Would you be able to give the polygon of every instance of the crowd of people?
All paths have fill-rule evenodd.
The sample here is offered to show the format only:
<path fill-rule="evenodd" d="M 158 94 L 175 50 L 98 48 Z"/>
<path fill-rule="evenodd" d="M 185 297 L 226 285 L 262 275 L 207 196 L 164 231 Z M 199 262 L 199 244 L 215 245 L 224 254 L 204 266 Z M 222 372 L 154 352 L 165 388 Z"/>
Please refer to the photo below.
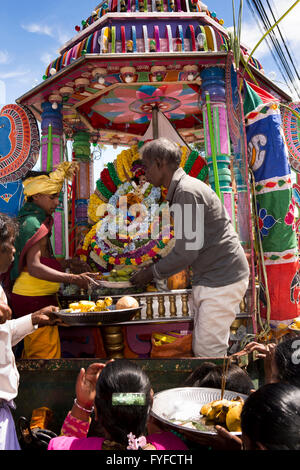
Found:
<path fill-rule="evenodd" d="M 59 359 L 61 355 L 58 327 L 60 321 L 55 314 L 58 310 L 56 296 L 60 283 L 72 283 L 86 289 L 93 286 L 96 274 L 88 271 L 65 272 L 53 256 L 50 240 L 54 213 L 64 181 L 74 173 L 73 164 L 65 162 L 53 172 L 27 178 L 24 182 L 26 201 L 19 214 L 18 223 L 8 216 L 0 214 L 0 273 L 3 277 L 0 286 L 0 450 L 21 450 L 12 413 L 19 386 L 19 376 L 13 347 L 22 342 L 22 358 Z M 237 308 L 248 286 L 249 276 L 248 262 L 224 207 L 213 191 L 204 183 L 188 176 L 180 167 L 180 151 L 177 145 L 165 139 L 158 139 L 144 145 L 142 155 L 147 181 L 168 189 L 167 202 L 183 211 L 186 205 L 190 205 L 196 218 L 198 206 L 203 207 L 204 222 L 202 242 L 190 249 L 193 219 L 175 217 L 175 234 L 179 233 L 173 250 L 156 264 L 141 270 L 131 278 L 135 285 L 142 286 L 153 280 L 166 279 L 191 265 L 193 272 L 192 296 L 195 309 L 193 336 L 193 352 L 196 357 L 223 357 L 227 352 L 230 326 L 235 317 Z M 160 427 L 150 414 L 154 393 L 147 374 L 134 363 L 125 359 L 90 364 L 87 370 L 81 369 L 76 382 L 74 403 L 62 426 L 61 433 L 47 444 L 49 450 L 188 450 L 197 444 Z M 287 338 L 276 344 L 249 343 L 245 348 L 245 353 L 255 352 L 265 360 L 265 384 L 256 390 L 249 375 L 237 365 L 231 364 L 227 371 L 226 388 L 248 396 L 241 415 L 241 437 L 234 435 L 221 426 L 216 426 L 218 448 L 241 450 L 279 449 L 300 450 L 300 347 L 296 338 Z M 222 368 L 211 362 L 204 362 L 186 380 L 183 386 L 221 388 Z M 192 224 L 188 231 L 184 226 L 176 226 L 176 219 L 178 224 Z"/>
<path fill-rule="evenodd" d="M 75 391 L 76 398 L 73 407 L 68 413 L 62 426 L 61 435 L 50 440 L 48 450 L 180 450 L 197 449 L 195 442 L 187 442 L 186 438 L 160 428 L 160 424 L 150 416 L 150 411 L 154 393 L 146 373 L 135 364 L 127 360 L 112 360 L 105 364 L 93 363 L 87 370 L 81 369 L 78 375 Z M 272 348 L 256 343 L 249 344 L 248 350 L 259 350 L 264 354 L 266 362 L 271 363 L 273 371 L 272 380 L 265 376 L 265 384 L 255 390 L 253 383 L 247 372 L 234 364 L 229 367 L 226 384 L 228 390 L 247 394 L 241 416 L 241 437 L 234 435 L 221 426 L 216 426 L 218 440 L 214 442 L 217 449 L 238 450 L 300 450 L 300 390 L 299 386 L 300 364 L 292 359 L 299 346 L 295 346 L 296 338 L 288 338 Z M 221 388 L 222 367 L 210 362 L 205 362 L 188 377 L 183 385 L 188 386 Z M 95 426 L 91 426 L 91 415 L 94 411 Z M 204 446 L 199 443 L 199 450 Z"/>

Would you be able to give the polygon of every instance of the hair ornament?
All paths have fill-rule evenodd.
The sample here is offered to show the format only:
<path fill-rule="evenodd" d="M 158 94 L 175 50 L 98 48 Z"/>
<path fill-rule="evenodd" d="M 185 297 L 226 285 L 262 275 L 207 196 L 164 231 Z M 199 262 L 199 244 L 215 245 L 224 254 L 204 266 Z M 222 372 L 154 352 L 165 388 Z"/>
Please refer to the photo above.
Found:
<path fill-rule="evenodd" d="M 130 406 L 144 406 L 146 403 L 146 395 L 143 393 L 113 393 L 112 396 L 112 405 L 115 406 L 125 405 Z"/>
<path fill-rule="evenodd" d="M 140 436 L 139 438 L 135 438 L 137 437 L 131 433 L 127 435 L 128 439 L 128 444 L 127 449 L 130 450 L 137 450 L 146 446 L 147 444 L 147 442 L 145 436 Z"/>

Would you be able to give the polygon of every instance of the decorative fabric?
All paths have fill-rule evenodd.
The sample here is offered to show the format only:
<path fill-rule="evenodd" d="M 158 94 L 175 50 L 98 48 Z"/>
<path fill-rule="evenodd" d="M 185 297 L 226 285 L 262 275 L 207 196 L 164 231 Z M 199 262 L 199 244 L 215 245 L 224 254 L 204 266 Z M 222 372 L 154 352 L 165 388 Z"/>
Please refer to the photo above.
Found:
<path fill-rule="evenodd" d="M 0 180 L 1 184 L 18 181 L 28 173 L 35 165 L 39 156 L 40 142 L 38 126 L 35 118 L 31 111 L 27 107 L 14 104 L 10 104 L 3 107 L 0 114 Z"/>
<path fill-rule="evenodd" d="M 292 167 L 296 172 L 300 173 L 300 156 L 299 133 L 300 127 L 299 120 L 295 114 L 289 109 L 285 108 L 283 115 L 283 130 L 285 138 L 289 153 L 289 161 Z M 289 103 L 289 108 L 290 108 L 299 114 L 300 112 L 300 102 L 296 102 L 294 103 Z"/>
<path fill-rule="evenodd" d="M 68 437 L 74 437 L 81 438 L 82 436 L 86 436 L 88 432 L 90 423 L 89 421 L 87 422 L 80 420 L 75 417 L 69 412 L 63 424 L 61 431 L 61 435 Z"/>
<path fill-rule="evenodd" d="M 120 451 L 120 446 L 116 443 L 111 443 L 104 438 L 92 437 L 77 437 L 60 436 L 51 440 L 47 450 L 116 450 L 117 444 Z M 181 439 L 170 432 L 164 432 L 160 433 L 152 434 L 146 437 L 148 444 L 152 444 L 156 450 L 188 450 L 188 448 Z"/>
<path fill-rule="evenodd" d="M 119 444 L 108 441 L 104 438 L 92 437 L 86 438 L 88 432 L 90 423 L 77 419 L 69 412 L 64 421 L 61 431 L 61 436 L 53 439 L 49 442 L 48 450 L 115 450 L 116 445 L 121 446 Z M 149 435 L 146 438 L 146 443 L 152 444 L 156 450 L 188 450 L 188 448 L 180 438 L 169 432 L 162 432 Z"/>
<path fill-rule="evenodd" d="M 65 179 L 72 179 L 76 170 L 77 170 L 78 166 L 76 162 L 64 162 L 59 164 L 55 171 L 50 173 L 49 176 L 45 175 L 35 176 L 37 177 L 28 178 L 23 181 L 24 189 L 24 193 L 26 197 L 28 197 L 37 194 L 48 194 L 48 195 L 60 193 Z"/>
<path fill-rule="evenodd" d="M 246 116 L 246 124 L 249 164 L 252 169 L 255 181 L 255 194 L 257 205 L 257 228 L 261 243 L 265 261 L 266 279 L 262 275 L 262 282 L 264 287 L 268 286 L 270 301 L 270 319 L 264 304 L 260 314 L 270 322 L 270 326 L 276 327 L 280 323 L 288 323 L 300 314 L 300 299 L 298 292 L 300 285 L 298 281 L 298 247 L 296 233 L 295 212 L 295 201 L 293 194 L 287 148 L 284 140 L 280 110 L 276 99 L 266 95 L 263 89 L 258 96 L 259 90 L 248 84 L 246 88 L 245 106 Z"/>
<path fill-rule="evenodd" d="M 22 181 L 20 179 L 19 181 L 0 184 L 0 212 L 8 215 L 12 217 L 17 217 L 18 213 L 22 206 L 24 201 L 24 197 Z"/>
<path fill-rule="evenodd" d="M 20 211 L 18 216 L 19 228 L 19 232 L 15 244 L 16 251 L 12 268 L 10 274 L 10 278 L 14 281 L 22 270 L 25 256 L 29 248 L 51 232 L 51 230 L 53 223 L 53 219 L 51 216 L 47 216 L 44 210 L 33 203 L 26 202 Z"/>

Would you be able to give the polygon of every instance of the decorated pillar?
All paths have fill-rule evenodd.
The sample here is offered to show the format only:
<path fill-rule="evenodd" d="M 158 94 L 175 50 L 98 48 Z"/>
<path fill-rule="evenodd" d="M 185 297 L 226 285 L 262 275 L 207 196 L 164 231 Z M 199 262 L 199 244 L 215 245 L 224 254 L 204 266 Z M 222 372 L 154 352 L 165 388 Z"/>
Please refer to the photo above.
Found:
<path fill-rule="evenodd" d="M 91 193 L 93 190 L 94 183 L 93 178 L 93 166 L 91 161 L 90 134 L 86 132 L 79 132 L 74 135 L 73 150 L 73 159 L 79 163 L 79 170 L 76 175 L 73 188 L 74 192 L 73 221 L 74 225 L 73 230 L 73 245 L 76 252 L 76 249 L 83 240 L 89 229 L 88 216 L 88 204 Z"/>
<path fill-rule="evenodd" d="M 54 106 L 49 102 L 44 102 L 42 105 L 42 114 L 41 131 L 42 135 L 41 140 L 41 170 L 50 172 L 57 167 L 60 163 L 64 161 L 63 130 L 62 107 L 61 103 Z M 64 258 L 68 255 L 66 247 L 66 226 L 64 208 L 64 195 L 62 191 L 60 195 L 60 203 L 54 214 L 54 228 L 52 232 L 51 240 L 54 254 L 56 258 Z"/>
<path fill-rule="evenodd" d="M 209 182 L 212 188 L 220 198 L 226 208 L 235 227 L 234 197 L 232 189 L 230 165 L 230 158 L 231 152 L 229 132 L 227 118 L 227 112 L 225 100 L 225 76 L 224 69 L 217 67 L 206 68 L 201 72 L 202 86 L 202 93 L 201 97 L 202 101 L 203 119 L 206 158 L 209 170 Z"/>

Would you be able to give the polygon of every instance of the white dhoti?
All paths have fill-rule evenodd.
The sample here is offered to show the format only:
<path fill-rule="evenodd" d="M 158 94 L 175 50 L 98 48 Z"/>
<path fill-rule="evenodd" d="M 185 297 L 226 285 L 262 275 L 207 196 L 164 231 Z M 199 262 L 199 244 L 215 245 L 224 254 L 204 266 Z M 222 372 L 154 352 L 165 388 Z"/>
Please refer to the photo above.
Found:
<path fill-rule="evenodd" d="M 230 327 L 235 319 L 239 304 L 242 300 L 248 287 L 249 281 L 248 276 L 247 278 L 232 284 L 226 286 L 218 287 L 194 286 L 192 290 L 192 298 L 194 306 L 193 352 L 196 357 L 222 357 L 227 354 L 230 332 Z"/>

